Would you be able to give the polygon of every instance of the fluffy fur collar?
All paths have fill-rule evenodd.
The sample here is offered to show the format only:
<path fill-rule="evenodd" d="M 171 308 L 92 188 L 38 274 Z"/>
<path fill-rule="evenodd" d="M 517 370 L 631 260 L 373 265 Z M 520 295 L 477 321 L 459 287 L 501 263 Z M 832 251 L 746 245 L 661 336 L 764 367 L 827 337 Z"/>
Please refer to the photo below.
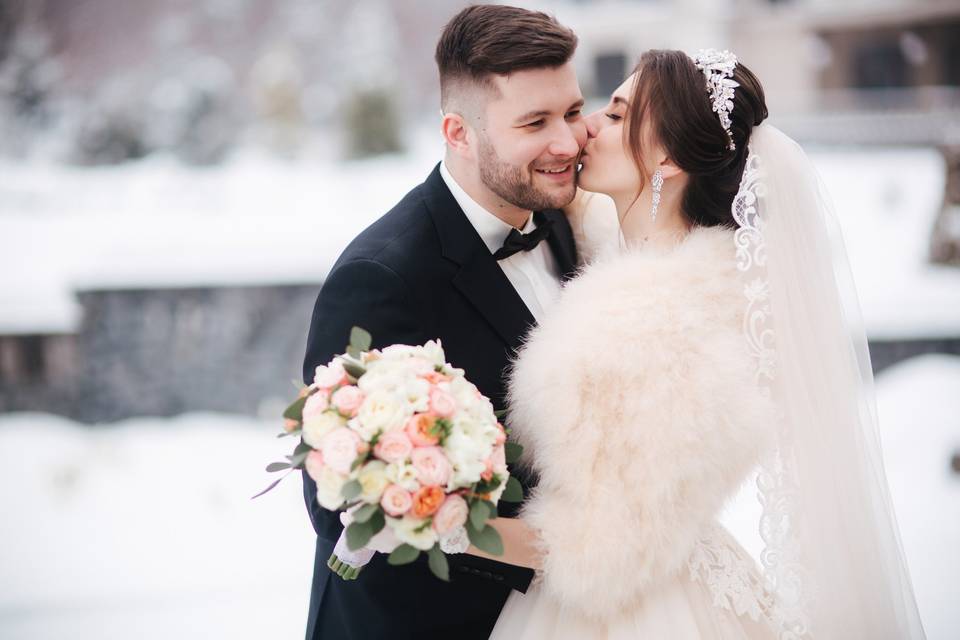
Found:
<path fill-rule="evenodd" d="M 600 258 L 566 286 L 559 302 L 530 334 L 511 373 L 509 426 L 525 448 L 525 460 L 539 474 L 540 483 L 524 506 L 522 516 L 541 533 L 544 568 L 541 576 L 545 594 L 598 619 L 609 619 L 636 602 L 660 580 L 682 568 L 701 532 L 749 474 L 769 442 L 772 407 L 754 388 L 752 362 L 741 328 L 745 300 L 735 263 L 732 231 L 700 227 L 670 251 L 637 251 Z"/>

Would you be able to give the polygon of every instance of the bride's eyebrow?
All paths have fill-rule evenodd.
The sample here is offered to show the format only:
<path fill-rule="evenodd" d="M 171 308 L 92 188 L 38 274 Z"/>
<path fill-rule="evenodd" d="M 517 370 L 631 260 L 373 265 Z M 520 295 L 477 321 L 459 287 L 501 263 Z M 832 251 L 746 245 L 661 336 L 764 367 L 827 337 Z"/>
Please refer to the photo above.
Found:
<path fill-rule="evenodd" d="M 614 106 L 618 105 L 622 105 L 629 108 L 629 101 L 621 97 L 617 96 L 613 96 L 612 101 Z"/>

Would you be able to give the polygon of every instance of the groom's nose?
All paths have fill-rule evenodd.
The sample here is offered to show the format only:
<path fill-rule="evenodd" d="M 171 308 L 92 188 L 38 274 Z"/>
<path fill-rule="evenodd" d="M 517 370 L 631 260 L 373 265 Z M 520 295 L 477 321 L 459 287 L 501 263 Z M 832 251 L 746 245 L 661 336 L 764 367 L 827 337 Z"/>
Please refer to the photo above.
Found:
<path fill-rule="evenodd" d="M 551 155 L 568 158 L 577 156 L 586 141 L 587 135 L 585 126 L 581 120 L 580 122 L 575 122 L 565 123 L 566 126 L 558 127 L 558 132 L 550 145 L 548 150 Z"/>

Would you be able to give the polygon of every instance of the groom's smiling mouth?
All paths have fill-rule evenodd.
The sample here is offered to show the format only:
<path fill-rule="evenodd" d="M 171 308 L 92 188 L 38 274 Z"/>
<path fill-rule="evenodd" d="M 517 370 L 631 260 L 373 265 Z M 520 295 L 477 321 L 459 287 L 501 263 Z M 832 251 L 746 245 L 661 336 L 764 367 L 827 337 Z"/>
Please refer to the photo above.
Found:
<path fill-rule="evenodd" d="M 574 162 L 573 162 L 555 167 L 534 169 L 536 173 L 543 175 L 553 180 L 562 181 L 567 179 L 573 175 Z"/>

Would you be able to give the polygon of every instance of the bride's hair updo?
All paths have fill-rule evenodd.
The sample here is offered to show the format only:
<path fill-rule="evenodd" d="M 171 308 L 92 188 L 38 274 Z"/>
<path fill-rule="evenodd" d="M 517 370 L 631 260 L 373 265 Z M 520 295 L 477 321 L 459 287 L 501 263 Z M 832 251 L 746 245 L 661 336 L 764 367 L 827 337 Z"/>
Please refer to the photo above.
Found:
<path fill-rule="evenodd" d="M 742 64 L 737 64 L 732 78 L 739 84 L 734 93 L 734 107 L 730 115 L 735 150 L 729 150 L 729 138 L 717 115 L 712 109 L 705 76 L 686 53 L 676 50 L 650 50 L 643 54 L 635 70 L 637 77 L 626 119 L 626 144 L 643 176 L 648 174 L 642 164 L 643 122 L 650 121 L 650 131 L 673 162 L 690 177 L 681 204 L 682 211 L 693 224 L 702 226 L 735 225 L 731 212 L 731 206 L 738 189 L 748 153 L 748 143 L 753 127 L 761 123 L 768 115 L 763 89 L 758 79 Z"/>

